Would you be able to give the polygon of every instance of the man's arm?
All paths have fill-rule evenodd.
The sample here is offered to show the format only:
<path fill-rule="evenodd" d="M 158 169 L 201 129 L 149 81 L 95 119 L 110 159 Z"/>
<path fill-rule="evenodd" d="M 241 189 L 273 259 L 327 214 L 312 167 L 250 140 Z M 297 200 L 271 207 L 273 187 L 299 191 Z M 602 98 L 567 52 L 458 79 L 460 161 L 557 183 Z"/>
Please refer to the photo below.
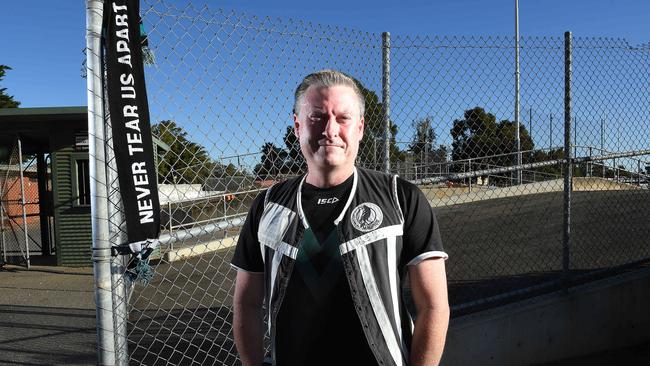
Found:
<path fill-rule="evenodd" d="M 450 315 L 447 292 L 447 285 L 444 258 L 430 258 L 409 267 L 409 272 L 412 296 L 416 306 L 417 313 L 410 356 L 411 360 L 410 365 L 414 366 L 427 365 L 438 365 L 443 352 Z"/>
<path fill-rule="evenodd" d="M 262 366 L 264 354 L 263 343 L 264 331 L 262 309 L 264 293 L 264 277 L 263 273 L 254 273 L 238 270 L 236 280 L 234 299 L 233 329 L 236 346 L 243 366 Z"/>

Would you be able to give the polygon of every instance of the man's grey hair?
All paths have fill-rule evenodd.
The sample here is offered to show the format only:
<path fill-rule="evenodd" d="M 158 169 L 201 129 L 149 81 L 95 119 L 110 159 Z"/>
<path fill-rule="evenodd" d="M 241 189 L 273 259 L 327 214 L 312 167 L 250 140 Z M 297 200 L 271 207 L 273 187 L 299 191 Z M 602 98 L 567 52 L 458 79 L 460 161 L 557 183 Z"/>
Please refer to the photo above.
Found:
<path fill-rule="evenodd" d="M 360 116 L 363 117 L 365 110 L 365 105 L 364 98 L 356 81 L 351 76 L 335 70 L 326 69 L 307 75 L 298 86 L 295 92 L 295 98 L 293 110 L 294 114 L 298 115 L 300 111 L 300 107 L 304 100 L 305 94 L 309 87 L 313 86 L 322 87 L 345 86 L 351 87 L 354 91 L 357 97 L 360 111 Z"/>

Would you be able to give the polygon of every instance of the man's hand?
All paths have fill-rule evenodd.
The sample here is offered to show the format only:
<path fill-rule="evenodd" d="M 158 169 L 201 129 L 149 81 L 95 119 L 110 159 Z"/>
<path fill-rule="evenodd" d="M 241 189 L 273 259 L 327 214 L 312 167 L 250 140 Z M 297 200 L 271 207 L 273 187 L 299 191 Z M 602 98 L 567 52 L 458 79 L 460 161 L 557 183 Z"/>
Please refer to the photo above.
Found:
<path fill-rule="evenodd" d="M 263 273 L 252 273 L 239 270 L 237 273 L 234 298 L 233 332 L 237 349 L 243 366 L 257 366 L 262 365 L 264 355 L 263 344 L 263 339 L 264 335 L 262 309 L 264 294 L 264 277 Z"/>
<path fill-rule="evenodd" d="M 412 294 L 417 310 L 417 319 L 416 319 L 410 358 L 410 365 L 415 366 L 425 365 L 430 366 L 439 364 L 443 352 L 450 315 L 447 292 L 447 285 L 444 258 L 431 258 L 409 267 L 410 282 Z"/>

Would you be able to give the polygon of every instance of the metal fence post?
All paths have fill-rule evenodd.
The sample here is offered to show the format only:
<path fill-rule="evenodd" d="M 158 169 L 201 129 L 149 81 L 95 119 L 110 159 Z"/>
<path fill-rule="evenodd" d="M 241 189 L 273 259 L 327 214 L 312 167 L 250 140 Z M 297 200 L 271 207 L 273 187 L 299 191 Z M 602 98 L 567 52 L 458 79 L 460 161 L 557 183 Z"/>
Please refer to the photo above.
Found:
<path fill-rule="evenodd" d="M 604 147 L 604 118 L 601 118 L 600 131 L 600 153 L 602 156 L 605 152 Z M 603 161 L 602 164 L 602 176 L 603 180 L 606 177 L 605 172 L 605 161 Z"/>
<path fill-rule="evenodd" d="M 382 35 L 382 103 L 383 111 L 384 133 L 385 140 L 384 143 L 384 172 L 389 173 L 390 171 L 390 140 L 391 136 L 390 129 L 390 53 L 390 32 L 383 32 Z"/>
<path fill-rule="evenodd" d="M 574 149 L 573 153 L 573 157 L 577 157 L 577 117 L 574 116 L 572 120 L 573 138 L 573 145 Z"/>
<path fill-rule="evenodd" d="M 588 162 L 587 175 L 590 179 L 594 172 L 593 170 L 594 168 L 594 163 L 590 162 Z M 590 159 L 593 155 L 593 152 L 591 148 L 591 146 L 589 146 L 589 157 Z"/>
<path fill-rule="evenodd" d="M 128 342 L 127 337 L 129 292 L 132 287 L 126 278 L 125 273 L 130 259 L 127 254 L 111 258 L 111 278 L 115 351 L 115 366 L 127 366 L 129 362 Z M 104 123 L 105 153 L 107 185 L 108 189 L 107 210 L 109 219 L 108 226 L 109 237 L 111 243 L 123 243 L 127 241 L 125 233 L 122 229 L 126 226 L 122 210 L 122 204 L 115 160 L 115 154 L 112 148 L 112 124 L 109 116 Z"/>
<path fill-rule="evenodd" d="M 115 366 L 127 366 L 129 362 L 128 342 L 127 337 L 129 287 L 125 275 L 129 260 L 129 256 L 121 256 L 114 258 L 111 262 L 111 274 L 113 313 L 115 356 Z M 124 220 L 119 209 L 116 209 L 113 204 L 109 204 L 109 213 L 112 223 L 110 234 L 112 241 L 119 243 L 123 243 L 125 239 L 120 230 Z M 115 188 L 118 184 L 116 177 L 111 177 L 109 173 L 111 188 L 111 200 L 119 195 L 119 191 Z"/>
<path fill-rule="evenodd" d="M 115 351 L 115 366 L 127 366 L 129 363 L 129 357 L 127 336 L 129 287 L 125 275 L 129 260 L 129 256 L 122 255 L 111 259 L 111 273 L 112 295 L 114 333 Z M 108 198 L 109 235 L 113 243 L 124 243 L 126 240 L 124 233 L 119 229 L 124 226 L 124 218 L 120 210 L 118 205 L 121 201 L 118 179 L 116 170 L 109 167 L 107 170 L 108 183 L 110 187 L 110 193 Z M 108 161 L 114 161 L 114 155 L 111 150 L 107 148 L 106 155 Z M 107 141 L 113 138 L 109 128 L 106 128 Z"/>
<path fill-rule="evenodd" d="M 227 215 L 227 202 L 226 200 L 227 198 L 225 194 L 223 196 L 223 213 L 224 219 Z"/>
<path fill-rule="evenodd" d="M 549 154 L 553 148 L 553 115 L 552 113 L 548 116 L 550 117 L 549 122 Z"/>
<path fill-rule="evenodd" d="M 529 136 L 532 142 L 534 142 L 533 133 L 533 111 L 532 107 L 529 107 Z"/>
<path fill-rule="evenodd" d="M 2 195 L 5 193 L 0 191 L 0 245 L 2 246 L 3 258 L 3 263 L 6 263 L 7 260 L 6 255 L 6 250 L 4 222 L 5 221 L 4 216 L 4 205 L 2 201 Z"/>
<path fill-rule="evenodd" d="M 564 108 L 564 162 L 564 187 L 563 238 L 563 276 L 564 290 L 568 289 L 569 281 L 570 257 L 571 229 L 571 201 L 573 161 L 571 145 L 571 98 L 572 54 L 572 36 L 571 32 L 565 32 L 565 72 L 564 79 L 565 83 Z"/>
<path fill-rule="evenodd" d="M 114 323 L 115 331 L 114 335 L 115 341 L 115 365 L 124 366 L 129 364 L 128 342 L 127 337 L 128 313 L 128 295 L 129 291 L 124 274 L 128 263 L 128 256 L 122 256 L 117 258 L 115 263 L 111 266 L 112 270 L 113 292 L 114 314 Z"/>
<path fill-rule="evenodd" d="M 169 230 L 170 236 L 173 232 L 172 213 L 171 201 L 168 201 L 168 210 L 169 226 Z"/>
<path fill-rule="evenodd" d="M 22 143 L 20 137 L 17 137 L 18 155 L 19 164 L 18 168 L 19 172 L 20 184 L 21 200 L 22 212 L 23 226 L 25 245 L 25 257 L 26 265 L 27 269 L 30 269 L 29 241 L 28 231 L 27 227 L 26 206 L 25 197 L 24 176 L 23 172 L 22 149 Z"/>
<path fill-rule="evenodd" d="M 472 162 L 471 158 L 469 159 L 468 160 L 468 169 L 469 173 L 472 173 Z M 470 194 L 472 191 L 472 179 L 470 176 L 468 183 L 468 188 Z"/>
<path fill-rule="evenodd" d="M 103 0 L 86 0 L 86 56 L 89 146 L 89 162 L 92 234 L 92 258 L 94 265 L 94 271 L 98 356 L 98 365 L 115 365 L 115 351 L 111 274 L 111 253 L 108 228 L 108 211 L 105 158 L 104 115 L 102 99 L 103 94 L 101 56 L 101 32 L 103 12 Z"/>

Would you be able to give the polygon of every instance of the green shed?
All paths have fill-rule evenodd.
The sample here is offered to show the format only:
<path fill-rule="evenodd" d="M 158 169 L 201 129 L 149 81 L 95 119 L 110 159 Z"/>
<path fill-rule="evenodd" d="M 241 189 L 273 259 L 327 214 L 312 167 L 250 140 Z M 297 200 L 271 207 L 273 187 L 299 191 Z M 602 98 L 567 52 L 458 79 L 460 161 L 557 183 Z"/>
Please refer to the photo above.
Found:
<path fill-rule="evenodd" d="M 92 235 L 91 231 L 87 107 L 54 107 L 50 108 L 22 108 L 0 109 L 0 244 L 2 251 L 1 261 L 18 264 L 46 263 L 64 266 L 91 266 Z M 156 150 L 169 148 L 155 138 Z"/>

